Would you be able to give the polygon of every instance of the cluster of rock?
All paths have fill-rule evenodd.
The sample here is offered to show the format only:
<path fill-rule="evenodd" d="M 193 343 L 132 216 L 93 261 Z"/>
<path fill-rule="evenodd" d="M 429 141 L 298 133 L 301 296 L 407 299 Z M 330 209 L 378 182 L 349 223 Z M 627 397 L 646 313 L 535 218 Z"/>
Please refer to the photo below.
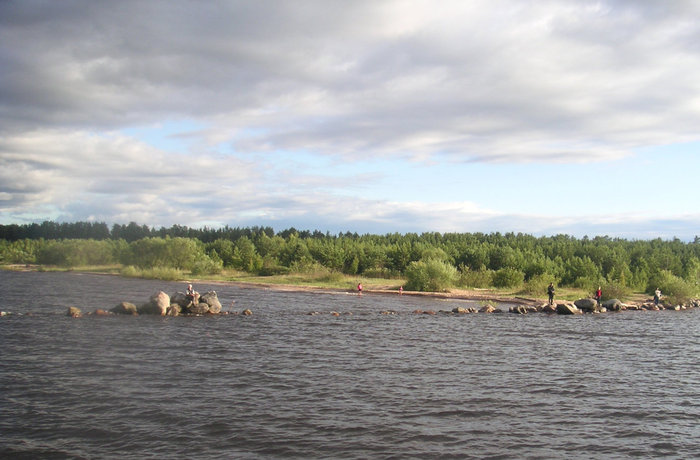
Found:
<path fill-rule="evenodd" d="M 222 314 L 222 306 L 215 291 L 209 291 L 204 294 L 195 293 L 194 299 L 188 298 L 185 293 L 178 292 L 170 296 L 163 291 L 159 291 L 151 296 L 149 301 L 139 306 L 129 302 L 121 302 L 109 311 L 100 309 L 96 310 L 92 313 L 99 316 L 108 315 L 144 315 L 177 316 L 186 315 L 193 316 Z M 82 317 L 82 311 L 75 307 L 69 307 L 67 315 L 74 317 Z M 252 315 L 251 310 L 244 310 L 241 315 Z"/>
<path fill-rule="evenodd" d="M 587 313 L 602 313 L 610 311 L 639 310 L 683 310 L 700 307 L 700 299 L 696 299 L 690 300 L 687 304 L 677 305 L 668 305 L 661 304 L 657 305 L 652 301 L 648 301 L 641 304 L 626 304 L 617 299 L 611 299 L 598 303 L 595 299 L 589 298 L 577 300 L 573 302 L 561 302 L 551 305 L 546 303 L 539 305 L 533 305 L 527 306 L 521 305 L 510 307 L 509 311 L 516 314 L 539 313 L 553 313 L 565 315 L 573 315 Z"/>

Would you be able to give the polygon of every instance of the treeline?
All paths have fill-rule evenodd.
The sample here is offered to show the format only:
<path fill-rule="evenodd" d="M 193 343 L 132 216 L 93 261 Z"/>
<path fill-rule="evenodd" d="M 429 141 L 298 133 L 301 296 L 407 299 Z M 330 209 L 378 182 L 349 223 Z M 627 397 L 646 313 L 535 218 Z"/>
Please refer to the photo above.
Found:
<path fill-rule="evenodd" d="M 45 222 L 41 224 L 0 226 L 0 263 L 33 263 L 66 266 L 117 264 L 142 268 L 170 267 L 195 273 L 213 273 L 229 268 L 262 275 L 308 272 L 406 279 L 407 289 L 436 291 L 454 287 L 507 287 L 541 295 L 548 283 L 590 290 L 602 284 L 609 294 L 627 290 L 652 292 L 656 287 L 690 296 L 697 296 L 700 285 L 700 237 L 689 243 L 678 240 L 629 240 L 605 237 L 579 239 L 565 235 L 539 237 L 518 233 L 417 233 L 376 235 L 349 233 L 335 235 L 291 229 L 276 233 L 270 227 L 195 229 L 179 226 L 155 229 L 133 223 L 108 227 L 102 223 L 85 223 L 61 224 Z"/>

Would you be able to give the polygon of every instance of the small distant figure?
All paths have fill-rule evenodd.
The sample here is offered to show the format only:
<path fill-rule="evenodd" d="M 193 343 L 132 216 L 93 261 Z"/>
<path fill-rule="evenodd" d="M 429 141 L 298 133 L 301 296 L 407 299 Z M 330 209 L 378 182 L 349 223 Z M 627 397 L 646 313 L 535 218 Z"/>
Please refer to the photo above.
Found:
<path fill-rule="evenodd" d="M 602 295 L 602 291 L 600 286 L 599 286 L 595 294 L 595 298 L 598 306 L 600 306 L 600 303 Z"/>
<path fill-rule="evenodd" d="M 186 295 L 187 299 L 192 303 L 196 302 L 195 301 L 195 295 L 196 293 L 194 289 L 193 288 L 192 284 L 188 284 Z"/>
<path fill-rule="evenodd" d="M 357 287 L 358 293 L 358 295 L 362 295 L 362 293 L 363 287 L 361 283 L 358 283 Z"/>
<path fill-rule="evenodd" d="M 654 298 L 654 302 L 655 306 L 658 306 L 662 295 L 660 290 L 657 286 L 657 288 L 655 291 Z"/>
<path fill-rule="evenodd" d="M 547 289 L 547 291 L 549 299 L 549 304 L 552 305 L 554 297 L 555 289 L 553 285 L 553 283 L 550 283 Z"/>
<path fill-rule="evenodd" d="M 403 288 L 401 285 L 399 288 L 399 295 L 402 295 L 403 293 Z"/>

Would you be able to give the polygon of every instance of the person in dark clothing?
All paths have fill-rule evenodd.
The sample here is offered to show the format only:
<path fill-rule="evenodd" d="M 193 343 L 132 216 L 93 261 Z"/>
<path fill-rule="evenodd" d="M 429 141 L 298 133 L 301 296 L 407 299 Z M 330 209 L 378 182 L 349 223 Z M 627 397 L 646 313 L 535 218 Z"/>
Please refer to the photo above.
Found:
<path fill-rule="evenodd" d="M 555 289 L 553 285 L 553 283 L 550 283 L 547 289 L 547 291 L 549 299 L 549 304 L 552 305 L 553 303 Z"/>

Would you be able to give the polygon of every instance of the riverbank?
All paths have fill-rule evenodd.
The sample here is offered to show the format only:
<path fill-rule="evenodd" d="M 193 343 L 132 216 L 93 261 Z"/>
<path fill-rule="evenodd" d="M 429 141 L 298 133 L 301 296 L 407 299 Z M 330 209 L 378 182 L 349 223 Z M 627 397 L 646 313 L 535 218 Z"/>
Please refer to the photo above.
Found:
<path fill-rule="evenodd" d="M 416 296 L 433 298 L 519 305 L 532 308 L 540 307 L 548 301 L 545 297 L 534 297 L 520 294 L 516 291 L 489 288 L 477 289 L 464 289 L 454 288 L 444 292 L 398 291 L 404 285 L 405 279 L 387 279 L 340 275 L 334 277 L 318 276 L 311 274 L 298 274 L 276 275 L 264 277 L 251 275 L 243 272 L 226 271 L 221 274 L 202 277 L 191 277 L 168 281 L 180 281 L 184 283 L 226 285 L 252 289 L 263 289 L 293 292 L 301 292 L 336 293 L 340 292 L 357 294 L 356 283 L 362 283 L 363 287 L 362 295 L 389 295 Z M 121 266 L 104 266 L 65 268 L 36 265 L 15 264 L 1 266 L 0 268 L 15 271 L 54 271 L 97 274 L 108 276 L 124 276 L 120 271 Z M 556 301 L 569 303 L 586 296 L 583 291 L 575 289 L 560 289 Z M 622 301 L 635 307 L 651 301 L 645 293 L 634 293 Z"/>

